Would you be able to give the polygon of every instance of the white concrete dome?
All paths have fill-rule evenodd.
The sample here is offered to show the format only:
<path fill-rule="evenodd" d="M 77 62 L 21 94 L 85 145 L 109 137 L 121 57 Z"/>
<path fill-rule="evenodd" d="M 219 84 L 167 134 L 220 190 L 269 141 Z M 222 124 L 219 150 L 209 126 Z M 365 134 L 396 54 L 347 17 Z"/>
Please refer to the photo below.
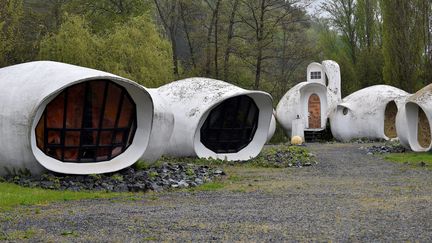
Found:
<path fill-rule="evenodd" d="M 88 174 L 113 172 L 129 166 L 136 162 L 143 154 L 148 144 L 153 118 L 153 102 L 147 90 L 133 81 L 104 72 L 62 63 L 47 61 L 38 61 L 7 67 L 0 69 L 0 101 L 1 105 L 0 110 L 0 161 L 1 165 L 0 174 L 5 174 L 4 166 L 12 171 L 27 169 L 34 174 L 41 173 L 45 168 L 55 172 L 71 174 Z"/>
<path fill-rule="evenodd" d="M 432 133 L 431 135 L 432 117 L 432 85 L 428 85 L 411 96 L 407 98 L 405 103 L 400 107 L 396 120 L 396 126 L 399 137 L 400 143 L 404 146 L 416 152 L 421 152 L 430 151 L 432 147 L 431 141 Z"/>
<path fill-rule="evenodd" d="M 386 139 L 397 137 L 395 123 L 397 111 L 404 103 L 409 94 L 401 89 L 386 85 L 376 85 L 358 91 L 344 98 L 340 104 L 331 112 L 330 116 L 331 130 L 333 135 L 337 140 L 344 141 L 349 141 L 355 138 Z"/>
<path fill-rule="evenodd" d="M 312 98 L 317 97 L 320 103 L 320 114 L 327 114 L 327 87 L 320 83 L 315 83 L 303 82 L 298 84 L 288 91 L 282 98 L 278 104 L 276 108 L 276 116 L 278 121 L 284 129 L 288 136 L 291 136 L 292 122 L 297 119 L 302 119 L 305 129 L 324 129 L 326 125 L 326 121 L 327 119 L 326 115 L 321 115 L 319 118 L 319 123 L 314 126 L 310 125 L 309 112 L 309 102 Z"/>
<path fill-rule="evenodd" d="M 341 83 L 340 70 L 339 66 L 335 61 L 327 60 L 321 63 L 312 62 L 307 68 L 307 81 L 299 83 L 289 90 L 280 100 L 276 108 L 276 117 L 288 136 L 297 135 L 301 134 L 292 134 L 293 121 L 297 120 L 298 124 L 303 123 L 303 129 L 306 131 L 321 131 L 325 129 L 328 117 L 330 112 L 341 100 L 341 91 L 340 87 Z"/>
<path fill-rule="evenodd" d="M 158 96 L 164 97 L 167 106 L 172 112 L 175 122 L 171 137 L 166 144 L 166 154 L 173 156 L 196 156 L 204 158 L 215 158 L 229 160 L 247 160 L 258 155 L 267 140 L 272 116 L 272 99 L 269 94 L 259 91 L 248 91 L 222 81 L 206 78 L 189 78 L 165 85 L 157 89 Z"/>

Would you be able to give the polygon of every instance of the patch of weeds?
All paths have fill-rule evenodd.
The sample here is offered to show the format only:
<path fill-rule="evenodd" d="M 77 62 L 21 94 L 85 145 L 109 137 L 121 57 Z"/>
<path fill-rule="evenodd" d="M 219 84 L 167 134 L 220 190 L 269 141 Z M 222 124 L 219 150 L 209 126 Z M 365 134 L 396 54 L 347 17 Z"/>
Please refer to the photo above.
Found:
<path fill-rule="evenodd" d="M 194 176 L 195 174 L 195 173 L 194 169 L 190 168 L 189 167 L 186 171 L 186 175 L 189 176 Z"/>
<path fill-rule="evenodd" d="M 151 168 L 155 168 L 159 167 L 163 164 L 163 160 L 159 160 L 155 162 L 149 162 L 142 160 L 138 160 L 133 166 L 134 169 L 137 170 L 147 170 Z"/>
<path fill-rule="evenodd" d="M 66 230 L 68 231 L 64 231 L 60 234 L 63 236 L 73 237 L 77 237 L 79 236 L 78 232 L 74 231 L 72 231 Z"/>
<path fill-rule="evenodd" d="M 159 199 L 160 198 L 155 195 L 151 195 L 148 199 L 154 201 Z"/>
<path fill-rule="evenodd" d="M 102 178 L 100 174 L 90 174 L 89 177 L 95 180 L 100 180 Z"/>
<path fill-rule="evenodd" d="M 158 241 L 158 238 L 154 237 L 147 237 L 143 238 L 143 241 Z"/>
<path fill-rule="evenodd" d="M 154 171 L 150 171 L 152 172 L 149 172 L 148 176 L 150 180 L 152 180 L 157 179 L 155 178 L 159 176 L 158 172 Z"/>
<path fill-rule="evenodd" d="M 124 179 L 122 175 L 115 173 L 117 174 L 113 174 L 111 177 L 112 179 L 116 181 L 123 182 Z"/>
<path fill-rule="evenodd" d="M 26 205 L 45 204 L 54 201 L 64 201 L 75 200 L 88 199 L 107 198 L 111 198 L 123 196 L 128 196 L 131 194 L 125 193 L 117 193 L 95 192 L 84 191 L 82 192 L 62 191 L 58 191 L 36 188 L 28 188 L 9 183 L 0 183 L 0 210 L 9 210 L 15 206 L 20 205 Z"/>
<path fill-rule="evenodd" d="M 292 146 L 283 145 L 279 146 L 264 148 L 260 155 L 253 159 L 248 162 L 253 165 L 259 167 L 267 167 L 282 168 L 294 166 L 305 166 L 314 164 L 316 162 L 313 155 L 304 147 L 298 146 Z"/>
<path fill-rule="evenodd" d="M 231 175 L 226 179 L 229 181 L 236 182 L 241 181 L 244 179 L 236 175 Z"/>
<path fill-rule="evenodd" d="M 4 232 L 0 232 L 0 240 L 12 241 L 21 240 L 25 240 L 33 238 L 36 234 L 36 231 L 32 229 L 27 229 L 29 230 L 21 230 L 13 231 L 9 233 Z"/>
<path fill-rule="evenodd" d="M 225 187 L 223 183 L 217 182 L 209 182 L 196 187 L 190 190 L 199 191 L 215 191 L 223 189 Z"/>
<path fill-rule="evenodd" d="M 384 159 L 391 162 L 403 163 L 404 164 L 415 167 L 421 167 L 432 168 L 432 153 L 427 152 L 419 153 L 415 152 L 411 152 L 409 153 L 394 153 L 388 154 L 384 156 Z"/>

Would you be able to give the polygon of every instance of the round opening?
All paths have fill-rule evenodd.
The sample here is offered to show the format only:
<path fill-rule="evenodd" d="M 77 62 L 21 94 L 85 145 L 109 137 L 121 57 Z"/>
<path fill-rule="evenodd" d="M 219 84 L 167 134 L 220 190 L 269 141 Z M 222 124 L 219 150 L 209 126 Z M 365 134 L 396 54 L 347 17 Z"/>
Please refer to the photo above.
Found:
<path fill-rule="evenodd" d="M 200 142 L 206 147 L 216 153 L 235 153 L 246 147 L 253 139 L 258 125 L 259 110 L 253 99 L 246 95 L 242 95 L 225 100 L 211 111 L 200 130 Z"/>
<path fill-rule="evenodd" d="M 108 161 L 124 152 L 131 145 L 137 126 L 136 105 L 124 87 L 107 80 L 93 80 L 95 81 L 84 82 L 68 87 L 55 97 L 46 107 L 35 129 L 37 147 L 48 156 L 64 162 L 93 162 Z"/>
<path fill-rule="evenodd" d="M 384 131 L 385 135 L 389 138 L 396 138 L 397 136 L 396 125 L 396 117 L 398 110 L 396 103 L 393 101 L 392 101 L 388 103 L 385 110 L 384 119 Z"/>
<path fill-rule="evenodd" d="M 343 115 L 347 115 L 349 110 L 347 109 L 349 108 L 344 107 L 342 111 Z"/>
<path fill-rule="evenodd" d="M 431 131 L 427 117 L 424 111 L 419 106 L 418 116 L 418 120 L 417 127 L 418 125 L 417 134 L 418 141 L 421 147 L 426 148 L 428 148 L 430 146 L 431 142 Z"/>

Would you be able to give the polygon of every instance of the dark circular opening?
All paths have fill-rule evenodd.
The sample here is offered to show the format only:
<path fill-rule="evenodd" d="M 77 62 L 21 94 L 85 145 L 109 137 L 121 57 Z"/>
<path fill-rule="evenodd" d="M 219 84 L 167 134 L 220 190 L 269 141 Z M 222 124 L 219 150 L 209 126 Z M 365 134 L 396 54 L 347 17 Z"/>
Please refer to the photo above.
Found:
<path fill-rule="evenodd" d="M 74 85 L 69 87 L 64 90 L 49 103 L 47 105 L 36 127 L 36 131 L 37 146 L 47 155 L 61 161 L 68 162 L 96 162 L 109 160 L 121 154 L 128 148 L 132 141 L 137 127 L 136 106 L 126 89 L 115 83 L 107 80 L 95 80 Z"/>
<path fill-rule="evenodd" d="M 349 108 L 344 107 L 342 111 L 343 115 L 347 115 L 349 110 L 347 109 Z"/>
<path fill-rule="evenodd" d="M 216 153 L 236 153 L 245 147 L 253 140 L 258 124 L 259 110 L 253 99 L 246 95 L 242 95 L 225 100 L 211 111 L 200 130 L 201 140 L 200 140 L 203 145 Z"/>

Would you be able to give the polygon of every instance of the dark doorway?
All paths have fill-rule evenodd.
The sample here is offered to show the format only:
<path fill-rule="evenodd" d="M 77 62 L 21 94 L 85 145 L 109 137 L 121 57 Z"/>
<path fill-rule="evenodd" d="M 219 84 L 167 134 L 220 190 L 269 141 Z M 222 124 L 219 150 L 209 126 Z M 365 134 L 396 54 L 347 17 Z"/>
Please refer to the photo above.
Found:
<path fill-rule="evenodd" d="M 200 131 L 201 137 L 201 141 L 205 147 L 217 153 L 236 153 L 248 145 L 252 140 L 255 134 L 258 124 L 259 110 L 252 98 L 248 96 L 244 95 L 231 98 L 226 100 L 214 108 L 210 113 L 203 125 Z"/>
<path fill-rule="evenodd" d="M 68 162 L 96 162 L 109 160 L 117 156 L 126 150 L 131 143 L 137 127 L 136 106 L 126 89 L 113 82 L 105 80 L 95 80 L 74 85 L 67 88 L 63 91 L 47 105 L 43 114 L 36 128 L 36 132 L 37 146 L 47 155 L 61 161 Z"/>

